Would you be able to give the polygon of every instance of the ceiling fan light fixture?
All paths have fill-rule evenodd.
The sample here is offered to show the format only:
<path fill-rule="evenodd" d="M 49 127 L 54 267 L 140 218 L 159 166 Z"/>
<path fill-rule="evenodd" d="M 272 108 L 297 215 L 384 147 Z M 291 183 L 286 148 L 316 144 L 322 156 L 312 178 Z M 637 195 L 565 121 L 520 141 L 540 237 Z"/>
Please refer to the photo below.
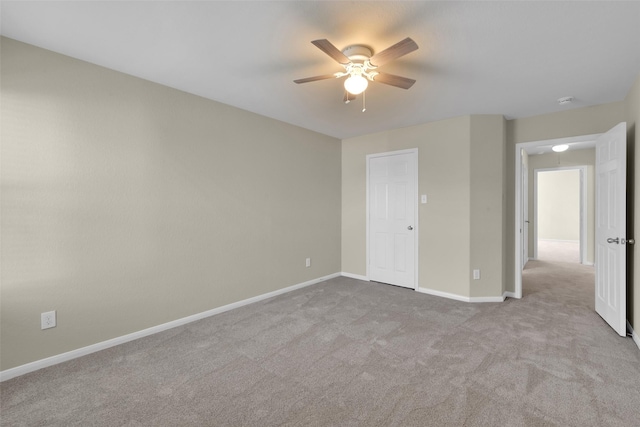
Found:
<path fill-rule="evenodd" d="M 373 55 L 372 49 L 363 45 L 351 45 L 341 51 L 326 39 L 320 39 L 310 42 L 338 63 L 345 68 L 343 72 L 321 75 L 294 80 L 294 83 L 298 84 L 330 79 L 347 77 L 344 83 L 345 93 L 343 102 L 348 103 L 359 94 L 363 94 L 363 111 L 365 111 L 364 99 L 365 91 L 368 87 L 369 80 L 404 89 L 408 89 L 414 84 L 415 80 L 374 70 L 388 62 L 394 60 L 418 49 L 417 45 L 411 38 L 407 37 L 394 45 Z"/>
<path fill-rule="evenodd" d="M 360 74 L 354 74 L 345 80 L 344 85 L 345 89 L 350 93 L 354 95 L 358 95 L 366 90 L 368 86 L 368 80 Z"/>
<path fill-rule="evenodd" d="M 552 150 L 555 152 L 563 152 L 567 150 L 568 150 L 569 146 L 566 144 L 559 144 L 561 145 L 556 145 L 552 147 Z"/>

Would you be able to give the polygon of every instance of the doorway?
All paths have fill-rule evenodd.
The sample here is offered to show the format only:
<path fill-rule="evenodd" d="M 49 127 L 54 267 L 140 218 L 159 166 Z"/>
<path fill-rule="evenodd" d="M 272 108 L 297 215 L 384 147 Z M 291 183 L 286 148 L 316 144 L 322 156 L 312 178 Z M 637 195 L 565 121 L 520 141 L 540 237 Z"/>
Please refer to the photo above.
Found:
<path fill-rule="evenodd" d="M 582 136 L 562 138 L 521 143 L 516 144 L 515 155 L 515 246 L 515 263 L 514 292 L 506 295 L 515 298 L 522 298 L 522 268 L 527 260 L 522 258 L 527 252 L 524 248 L 526 230 L 529 234 L 533 234 L 534 225 L 527 215 L 524 211 L 526 204 L 522 197 L 527 197 L 526 193 L 523 189 L 523 168 L 527 166 L 530 171 L 536 168 L 531 165 L 530 155 L 549 153 L 553 146 L 565 144 L 575 149 L 580 148 L 590 148 L 595 147 L 595 142 L 599 134 L 591 134 Z M 528 194 L 528 200 L 532 199 L 533 194 Z M 532 200 L 529 205 L 533 204 Z M 534 239 L 529 239 L 535 241 L 535 236 Z"/>
<path fill-rule="evenodd" d="M 593 242 L 593 233 L 588 233 L 587 225 L 590 224 L 593 232 L 593 209 L 588 209 L 587 202 L 594 198 L 593 182 L 588 186 L 587 177 L 587 165 L 538 169 L 534 170 L 533 200 L 534 204 L 533 213 L 534 217 L 533 226 L 533 255 L 535 259 L 593 265 L 593 250 L 588 251 L 588 244 Z"/>
<path fill-rule="evenodd" d="M 516 268 L 514 297 L 522 298 L 522 271 L 519 267 L 521 261 L 522 229 L 523 225 L 521 208 L 522 196 L 520 189 L 522 164 L 529 160 L 524 148 L 556 148 L 560 151 L 566 150 L 570 144 L 580 145 L 591 139 L 595 147 L 594 177 L 595 189 L 595 287 L 595 311 L 621 336 L 626 335 L 626 290 L 627 286 L 626 263 L 626 244 L 633 244 L 633 239 L 626 235 L 626 156 L 627 152 L 626 123 L 622 122 L 602 134 L 579 137 L 516 144 L 516 181 L 515 190 L 516 194 L 515 207 L 516 237 L 515 264 Z M 562 150 L 554 145 L 564 144 Z"/>

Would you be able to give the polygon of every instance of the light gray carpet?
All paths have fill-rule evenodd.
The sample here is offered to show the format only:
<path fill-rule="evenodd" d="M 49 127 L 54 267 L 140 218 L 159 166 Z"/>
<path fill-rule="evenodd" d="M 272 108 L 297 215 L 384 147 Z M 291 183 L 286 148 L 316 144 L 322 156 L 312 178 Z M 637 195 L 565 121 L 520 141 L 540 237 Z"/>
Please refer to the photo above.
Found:
<path fill-rule="evenodd" d="M 537 256 L 538 260 L 548 261 L 563 262 L 580 263 L 580 242 L 557 241 L 540 239 L 539 238 L 537 246 L 538 251 Z"/>
<path fill-rule="evenodd" d="M 342 278 L 335 279 L 1 383 L 2 426 L 199 426 L 585 426 L 636 426 L 640 424 L 640 351 L 631 339 L 617 336 L 593 310 L 593 268 L 578 265 L 530 261 L 524 275 L 524 298 L 500 303 L 462 303 L 391 286 Z"/>

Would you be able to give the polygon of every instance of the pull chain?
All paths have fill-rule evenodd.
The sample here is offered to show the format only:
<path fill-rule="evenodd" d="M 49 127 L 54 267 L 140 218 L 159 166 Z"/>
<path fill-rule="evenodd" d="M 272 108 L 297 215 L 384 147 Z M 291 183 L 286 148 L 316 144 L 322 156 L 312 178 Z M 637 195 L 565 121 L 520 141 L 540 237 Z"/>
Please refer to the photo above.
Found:
<path fill-rule="evenodd" d="M 365 112 L 366 110 L 366 92 L 365 90 L 362 94 L 363 96 L 363 107 L 362 112 Z"/>

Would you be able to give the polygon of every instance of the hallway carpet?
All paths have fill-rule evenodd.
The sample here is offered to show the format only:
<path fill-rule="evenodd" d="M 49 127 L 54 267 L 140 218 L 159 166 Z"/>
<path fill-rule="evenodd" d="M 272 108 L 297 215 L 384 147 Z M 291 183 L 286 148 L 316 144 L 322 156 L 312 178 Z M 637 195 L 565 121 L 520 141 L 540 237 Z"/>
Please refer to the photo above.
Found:
<path fill-rule="evenodd" d="M 580 263 L 580 242 L 556 241 L 539 239 L 537 244 L 538 254 L 537 259 L 542 261 L 563 262 Z"/>
<path fill-rule="evenodd" d="M 524 297 L 499 303 L 463 303 L 391 286 L 341 277 L 3 382 L 1 386 L 1 426 L 453 426 L 627 426 L 640 425 L 640 351 L 632 339 L 620 337 L 593 311 L 593 268 L 580 265 L 531 261 L 524 273 Z"/>

